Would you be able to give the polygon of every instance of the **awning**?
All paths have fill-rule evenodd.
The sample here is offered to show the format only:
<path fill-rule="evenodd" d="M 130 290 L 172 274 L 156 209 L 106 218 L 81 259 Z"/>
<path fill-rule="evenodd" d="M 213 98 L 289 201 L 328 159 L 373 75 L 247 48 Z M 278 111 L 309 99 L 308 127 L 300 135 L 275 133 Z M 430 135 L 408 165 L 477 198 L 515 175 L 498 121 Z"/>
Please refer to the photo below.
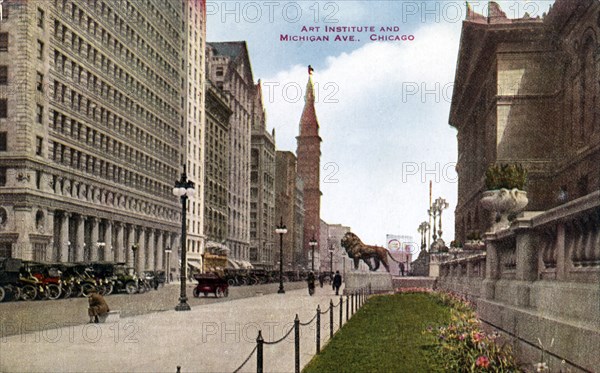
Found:
<path fill-rule="evenodd" d="M 202 268 L 200 262 L 197 260 L 189 259 L 188 261 L 188 265 L 198 269 L 201 270 Z"/>

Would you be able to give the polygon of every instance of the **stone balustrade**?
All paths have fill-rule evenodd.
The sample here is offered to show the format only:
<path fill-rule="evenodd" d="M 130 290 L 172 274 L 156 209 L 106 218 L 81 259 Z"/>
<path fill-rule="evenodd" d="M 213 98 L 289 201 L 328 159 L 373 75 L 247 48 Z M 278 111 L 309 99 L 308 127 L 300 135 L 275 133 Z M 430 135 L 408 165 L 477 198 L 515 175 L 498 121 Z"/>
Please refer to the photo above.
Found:
<path fill-rule="evenodd" d="M 525 361 L 540 361 L 539 340 L 545 345 L 547 362 L 558 368 L 564 359 L 567 367 L 573 371 L 593 371 L 600 366 L 600 356 L 597 352 L 600 348 L 600 190 L 545 212 L 528 213 L 512 222 L 510 228 L 485 235 L 486 250 L 485 254 L 447 260 L 439 265 L 438 288 L 460 293 L 476 301 L 478 313 L 482 321 L 514 340 L 518 357 Z"/>

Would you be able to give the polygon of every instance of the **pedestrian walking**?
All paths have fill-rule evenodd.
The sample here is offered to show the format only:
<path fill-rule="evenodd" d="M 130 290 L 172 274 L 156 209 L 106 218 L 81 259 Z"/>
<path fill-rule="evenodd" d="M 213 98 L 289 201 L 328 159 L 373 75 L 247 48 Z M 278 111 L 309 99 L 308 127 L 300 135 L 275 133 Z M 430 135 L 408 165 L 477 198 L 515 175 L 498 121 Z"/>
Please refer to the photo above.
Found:
<path fill-rule="evenodd" d="M 107 304 L 102 295 L 100 295 L 94 288 L 90 293 L 88 300 L 89 303 L 88 314 L 90 318 L 90 323 L 99 323 L 99 317 L 109 312 L 109 308 Z"/>
<path fill-rule="evenodd" d="M 335 289 L 336 293 L 336 295 L 339 295 L 339 290 L 341 286 L 342 282 L 342 277 L 339 272 L 340 271 L 336 271 L 335 275 L 333 279 L 333 288 Z"/>
<path fill-rule="evenodd" d="M 319 282 L 321 288 L 323 288 L 324 278 L 324 274 L 322 273 L 320 273 L 318 278 Z"/>

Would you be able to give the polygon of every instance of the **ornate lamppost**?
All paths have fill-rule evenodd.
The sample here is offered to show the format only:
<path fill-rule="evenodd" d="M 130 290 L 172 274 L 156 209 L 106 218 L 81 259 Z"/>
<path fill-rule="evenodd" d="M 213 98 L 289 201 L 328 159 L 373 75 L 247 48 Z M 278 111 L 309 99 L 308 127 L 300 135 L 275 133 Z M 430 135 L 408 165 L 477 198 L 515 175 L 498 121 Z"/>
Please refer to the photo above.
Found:
<path fill-rule="evenodd" d="M 184 165 L 180 180 L 175 182 L 175 186 L 173 189 L 173 195 L 180 197 L 182 208 L 182 212 L 181 216 L 182 220 L 181 247 L 180 293 L 179 303 L 175 308 L 176 311 L 188 311 L 192 308 L 187 304 L 186 287 L 186 274 L 187 270 L 186 251 L 186 242 L 187 238 L 186 233 L 186 220 L 187 200 L 194 195 L 194 183 L 187 179 L 186 170 L 186 166 Z"/>
<path fill-rule="evenodd" d="M 285 225 L 283 223 L 282 216 L 280 222 L 280 223 L 276 228 L 275 232 L 280 235 L 280 247 L 279 270 L 279 288 L 278 293 L 280 294 L 284 294 L 285 292 L 283 285 L 283 278 L 282 274 L 283 270 L 283 252 L 282 247 L 283 235 L 287 233 L 287 229 Z"/>
<path fill-rule="evenodd" d="M 314 236 L 314 234 L 312 238 L 309 242 L 309 246 L 310 246 L 312 250 L 311 259 L 311 269 L 314 273 L 314 265 L 315 247 L 317 246 L 317 242 Z"/>
<path fill-rule="evenodd" d="M 165 277 L 166 275 L 166 283 L 170 283 L 170 276 L 171 272 L 170 263 L 170 256 L 172 251 L 170 247 L 166 247 L 165 252 L 167 257 L 166 264 Z"/>
<path fill-rule="evenodd" d="M 433 242 L 435 242 L 437 238 L 436 231 L 436 219 L 439 213 L 437 207 L 436 202 L 434 202 L 430 209 L 428 211 L 428 215 L 433 218 L 433 223 L 432 238 Z"/>
<path fill-rule="evenodd" d="M 435 202 L 435 205 L 437 205 L 438 215 L 439 215 L 438 222 L 439 220 L 438 229 L 438 234 L 441 239 L 442 235 L 442 212 L 449 207 L 449 203 L 444 199 L 442 197 L 438 197 Z"/>
<path fill-rule="evenodd" d="M 418 231 L 421 235 L 421 249 L 427 249 L 426 246 L 426 241 L 427 233 L 430 229 L 430 226 L 428 222 L 425 221 L 421 223 L 418 228 Z"/>

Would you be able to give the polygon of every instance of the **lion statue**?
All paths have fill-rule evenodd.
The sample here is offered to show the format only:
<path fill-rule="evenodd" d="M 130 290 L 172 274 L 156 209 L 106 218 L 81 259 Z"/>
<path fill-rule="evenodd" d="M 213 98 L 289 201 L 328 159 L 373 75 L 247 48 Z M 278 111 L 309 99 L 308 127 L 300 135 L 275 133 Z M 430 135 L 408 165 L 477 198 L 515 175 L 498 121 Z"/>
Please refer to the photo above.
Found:
<path fill-rule="evenodd" d="M 375 271 L 379 269 L 381 262 L 389 273 L 389 267 L 387 259 L 389 253 L 386 249 L 382 247 L 364 244 L 357 235 L 348 231 L 341 240 L 341 246 L 344 247 L 349 257 L 353 259 L 355 269 L 358 269 L 359 261 L 362 259 L 367 265 L 370 271 Z M 373 267 L 371 260 L 375 263 Z"/>

